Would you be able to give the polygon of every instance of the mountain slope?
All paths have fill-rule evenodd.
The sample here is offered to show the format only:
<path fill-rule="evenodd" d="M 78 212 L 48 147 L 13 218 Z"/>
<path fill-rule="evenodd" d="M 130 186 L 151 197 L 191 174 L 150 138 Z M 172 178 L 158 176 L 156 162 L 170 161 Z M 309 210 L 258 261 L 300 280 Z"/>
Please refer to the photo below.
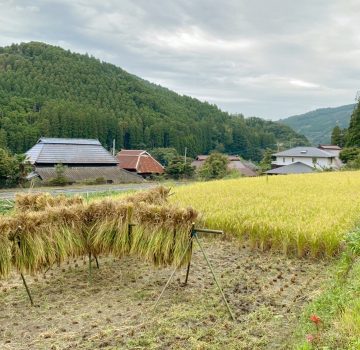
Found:
<path fill-rule="evenodd" d="M 15 152 L 23 152 L 33 145 L 39 136 L 97 138 L 109 148 L 115 138 L 117 148 L 140 148 L 173 147 L 182 152 L 186 146 L 191 156 L 217 149 L 230 153 L 236 153 L 246 158 L 257 160 L 261 157 L 261 150 L 280 142 L 291 141 L 300 144 L 306 144 L 307 140 L 288 127 L 268 121 L 256 123 L 241 116 L 232 116 L 211 105 L 187 96 L 181 96 L 167 89 L 138 78 L 111 64 L 101 62 L 95 58 L 70 52 L 54 46 L 36 42 L 32 42 L 0 48 L 0 147 L 6 147 Z"/>
<path fill-rule="evenodd" d="M 351 104 L 333 108 L 321 108 L 304 114 L 293 116 L 280 120 L 279 123 L 289 126 L 297 132 L 306 136 L 311 143 L 315 145 L 320 144 L 326 144 L 330 143 L 332 130 L 338 124 L 341 129 L 349 127 L 350 118 L 356 104 Z"/>

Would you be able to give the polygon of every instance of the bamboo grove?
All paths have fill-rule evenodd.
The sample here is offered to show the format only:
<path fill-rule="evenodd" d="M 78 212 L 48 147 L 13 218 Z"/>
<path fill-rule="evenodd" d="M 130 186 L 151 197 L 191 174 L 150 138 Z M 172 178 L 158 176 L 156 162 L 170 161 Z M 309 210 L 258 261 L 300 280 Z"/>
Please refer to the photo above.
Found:
<path fill-rule="evenodd" d="M 192 223 L 197 219 L 197 212 L 190 208 L 183 208 L 167 203 L 169 189 L 160 187 L 148 191 L 139 193 L 123 199 L 111 200 L 107 199 L 86 203 L 82 198 L 36 194 L 23 195 L 16 198 L 15 215 L 1 217 L 0 224 L 0 278 L 7 278 L 15 268 L 18 272 L 34 274 L 40 272 L 56 263 L 60 264 L 70 258 L 78 256 L 89 255 L 95 256 L 111 254 L 116 257 L 120 257 L 131 254 L 150 262 L 157 266 L 178 265 L 185 265 L 191 257 L 191 250 L 181 262 L 180 260 L 189 243 L 189 234 Z"/>

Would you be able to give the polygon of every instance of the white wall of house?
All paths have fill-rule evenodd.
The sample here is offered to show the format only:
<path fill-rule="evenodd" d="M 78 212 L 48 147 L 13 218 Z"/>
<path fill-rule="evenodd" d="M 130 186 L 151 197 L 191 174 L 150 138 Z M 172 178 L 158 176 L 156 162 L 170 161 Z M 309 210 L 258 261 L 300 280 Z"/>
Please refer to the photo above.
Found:
<path fill-rule="evenodd" d="M 275 161 L 271 162 L 274 164 L 280 166 L 288 165 L 297 162 L 301 162 L 308 165 L 312 167 L 314 166 L 314 160 L 316 160 L 315 167 L 319 168 L 319 169 L 335 167 L 336 166 L 333 158 L 325 158 L 319 157 L 315 159 L 311 157 L 290 157 L 286 156 L 286 157 L 277 156 Z"/>

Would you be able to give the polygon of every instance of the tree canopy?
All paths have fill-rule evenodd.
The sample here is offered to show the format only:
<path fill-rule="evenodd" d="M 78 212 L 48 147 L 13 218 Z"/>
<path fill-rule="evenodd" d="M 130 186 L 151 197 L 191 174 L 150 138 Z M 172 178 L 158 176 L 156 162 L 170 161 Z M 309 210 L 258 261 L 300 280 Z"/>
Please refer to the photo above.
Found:
<path fill-rule="evenodd" d="M 186 96 L 182 96 L 160 86 L 148 82 L 126 72 L 122 69 L 89 56 L 73 53 L 60 48 L 37 42 L 32 42 L 0 48 L 0 146 L 17 153 L 26 152 L 41 136 L 56 137 L 71 137 L 98 138 L 104 146 L 110 149 L 115 138 L 117 148 L 147 148 L 175 148 L 181 155 L 187 146 L 189 157 L 216 149 L 231 154 L 238 154 L 247 159 L 260 160 L 264 149 L 273 148 L 277 142 L 285 143 L 291 141 L 293 146 L 308 144 L 306 138 L 296 133 L 289 127 L 257 118 L 245 118 L 241 115 L 230 115 L 222 111 L 214 105 Z"/>
<path fill-rule="evenodd" d="M 348 128 L 346 136 L 346 146 L 349 147 L 360 147 L 360 99 L 359 97 L 358 102 L 358 103 L 351 116 L 349 128 Z"/>
<path fill-rule="evenodd" d="M 208 180 L 219 179 L 223 178 L 227 175 L 228 171 L 227 165 L 228 167 L 229 160 L 227 156 L 220 153 L 213 153 L 206 159 L 204 163 L 200 168 L 198 172 L 200 178 L 204 180 Z"/>

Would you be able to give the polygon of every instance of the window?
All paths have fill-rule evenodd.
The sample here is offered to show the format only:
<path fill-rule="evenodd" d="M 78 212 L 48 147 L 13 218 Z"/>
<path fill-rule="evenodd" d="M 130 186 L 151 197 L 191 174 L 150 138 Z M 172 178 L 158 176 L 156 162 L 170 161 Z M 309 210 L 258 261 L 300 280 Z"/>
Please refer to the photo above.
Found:
<path fill-rule="evenodd" d="M 294 158 L 292 156 L 292 162 L 294 162 Z"/>
<path fill-rule="evenodd" d="M 285 157 L 283 157 L 283 163 L 285 163 Z"/>

